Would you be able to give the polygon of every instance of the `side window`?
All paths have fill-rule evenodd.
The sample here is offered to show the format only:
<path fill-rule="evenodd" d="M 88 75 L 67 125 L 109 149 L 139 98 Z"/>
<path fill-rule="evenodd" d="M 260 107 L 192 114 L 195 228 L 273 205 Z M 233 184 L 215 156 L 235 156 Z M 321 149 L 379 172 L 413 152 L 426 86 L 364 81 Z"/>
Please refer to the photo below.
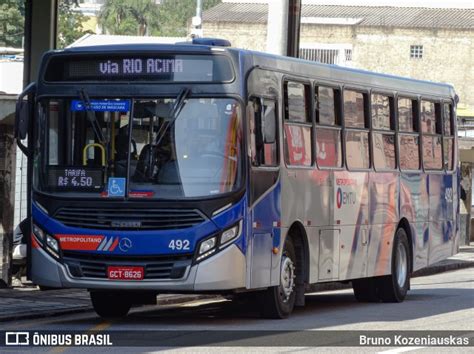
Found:
<path fill-rule="evenodd" d="M 310 166 L 313 164 L 312 149 L 312 120 L 310 111 L 311 103 L 309 99 L 311 90 L 309 85 L 295 82 L 289 81 L 285 83 L 285 110 L 284 133 L 285 143 L 284 147 L 285 157 L 285 161 L 287 165 L 296 166 Z"/>
<path fill-rule="evenodd" d="M 412 132 L 416 131 L 415 128 L 416 105 L 416 101 L 408 98 L 398 98 L 398 118 L 399 130 L 405 132 Z"/>
<path fill-rule="evenodd" d="M 393 98 L 391 97 L 380 94 L 371 94 L 371 111 L 372 127 L 373 129 L 372 136 L 374 168 L 378 169 L 396 169 L 396 163 L 395 135 L 393 117 Z"/>
<path fill-rule="evenodd" d="M 443 107 L 443 115 L 444 125 L 443 123 L 444 131 L 443 130 L 444 138 L 444 142 L 443 146 L 444 152 L 444 163 L 445 169 L 451 171 L 453 168 L 453 162 L 454 158 L 453 154 L 454 150 L 454 140 L 453 117 L 453 112 L 452 105 L 444 102 Z"/>
<path fill-rule="evenodd" d="M 399 97 L 397 103 L 398 117 L 399 137 L 398 141 L 399 145 L 399 151 L 400 168 L 403 170 L 420 170 L 420 165 L 419 142 L 420 137 L 418 132 L 417 121 L 418 114 L 417 101 L 409 98 Z"/>
<path fill-rule="evenodd" d="M 250 132 L 250 139 L 251 161 L 253 166 L 274 166 L 278 165 L 277 121 L 277 111 L 276 102 L 272 100 L 268 100 L 260 98 L 253 98 L 249 103 L 248 109 L 250 118 L 251 117 L 249 126 Z"/>
<path fill-rule="evenodd" d="M 316 129 L 316 159 L 319 167 L 328 168 L 333 167 L 338 168 L 342 167 L 343 162 L 342 155 L 342 131 L 339 114 L 340 110 L 340 90 L 334 88 L 322 86 L 317 86 L 315 90 L 315 102 L 316 120 L 317 124 Z"/>
<path fill-rule="evenodd" d="M 365 105 L 365 101 L 366 95 L 360 92 L 349 90 L 344 90 L 344 118 L 345 126 L 349 128 L 366 128 Z"/>
<path fill-rule="evenodd" d="M 421 102 L 421 109 L 420 113 L 423 143 L 422 146 L 424 168 L 430 170 L 439 170 L 443 169 L 442 142 L 441 116 L 440 105 L 441 104 L 423 100 Z"/>
<path fill-rule="evenodd" d="M 310 104 L 310 86 L 299 82 L 286 81 L 284 85 L 285 105 L 285 121 L 287 120 L 295 122 L 306 123 L 311 123 Z"/>
<path fill-rule="evenodd" d="M 368 121 L 366 113 L 367 95 L 360 92 L 349 90 L 344 90 L 344 117 L 345 129 L 346 158 L 348 169 L 367 169 L 371 167 L 370 163 L 369 144 L 369 131 L 367 123 Z"/>
<path fill-rule="evenodd" d="M 420 113 L 422 133 L 432 134 L 441 133 L 438 129 L 439 128 L 438 124 L 439 124 L 437 117 L 438 113 L 436 108 L 440 105 L 433 102 L 421 100 L 421 109 Z"/>
<path fill-rule="evenodd" d="M 315 100 L 316 122 L 319 124 L 329 125 L 333 126 L 340 125 L 339 111 L 340 91 L 336 89 L 329 87 L 319 86 L 315 88 L 316 95 Z"/>

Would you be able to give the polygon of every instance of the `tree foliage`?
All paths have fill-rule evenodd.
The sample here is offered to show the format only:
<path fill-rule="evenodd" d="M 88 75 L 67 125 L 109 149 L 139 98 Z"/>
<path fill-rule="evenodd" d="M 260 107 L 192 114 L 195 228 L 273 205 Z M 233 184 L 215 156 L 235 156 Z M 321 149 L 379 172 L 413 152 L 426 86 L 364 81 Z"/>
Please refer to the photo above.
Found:
<path fill-rule="evenodd" d="M 25 9 L 23 0 L 0 0 L 0 46 L 4 46 L 20 48 L 22 47 L 22 42 L 24 34 L 24 15 Z"/>
<path fill-rule="evenodd" d="M 196 9 L 196 0 L 162 0 L 160 5 L 153 0 L 107 0 L 99 13 L 98 22 L 105 33 L 120 35 L 138 35 L 143 36 L 147 35 L 162 36 L 186 36 L 188 33 L 188 22 L 191 17 L 195 15 Z M 203 0 L 203 11 L 221 2 L 221 0 Z"/>
<path fill-rule="evenodd" d="M 72 43 L 76 40 L 83 36 L 84 34 L 91 33 L 83 28 L 83 23 L 87 21 L 89 18 L 78 11 L 74 11 L 73 8 L 78 6 L 77 1 L 69 0 L 60 0 L 58 4 L 58 19 L 57 30 L 58 28 L 57 47 L 59 48 L 63 48 Z"/>

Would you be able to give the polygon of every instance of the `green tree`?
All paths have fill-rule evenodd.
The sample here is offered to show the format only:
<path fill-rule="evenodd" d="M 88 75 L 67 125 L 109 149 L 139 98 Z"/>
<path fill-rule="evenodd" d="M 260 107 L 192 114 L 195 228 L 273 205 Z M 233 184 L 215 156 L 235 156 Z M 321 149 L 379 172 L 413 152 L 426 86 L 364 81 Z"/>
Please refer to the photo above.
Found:
<path fill-rule="evenodd" d="M 72 0 L 60 0 L 58 6 L 58 35 L 57 48 L 63 48 L 72 43 L 84 35 L 92 32 L 83 29 L 83 23 L 87 21 L 89 18 L 78 11 L 74 11 L 73 8 L 78 6 L 77 2 Z"/>
<path fill-rule="evenodd" d="M 159 6 L 158 28 L 151 34 L 158 36 L 178 36 L 185 37 L 188 33 L 188 21 L 196 14 L 196 0 L 180 0 L 176 1 L 172 0 L 163 0 L 161 6 Z M 220 0 L 203 0 L 202 9 L 204 11 L 216 5 L 222 1 Z"/>
<path fill-rule="evenodd" d="M 196 0 L 162 0 L 158 6 L 154 0 L 107 0 L 100 11 L 98 18 L 98 23 L 102 28 L 103 32 L 118 35 L 138 35 L 143 36 L 147 35 L 162 36 L 186 36 L 188 33 L 188 22 L 191 17 L 195 15 L 196 4 Z M 221 0 L 203 0 L 203 11 L 221 2 Z"/>
<path fill-rule="evenodd" d="M 98 17 L 98 23 L 101 27 L 103 32 L 115 35 L 129 35 L 136 34 L 137 26 L 130 12 L 131 4 L 131 0 L 107 0 L 102 7 Z"/>
<path fill-rule="evenodd" d="M 25 9 L 23 0 L 0 0 L 0 46 L 4 46 L 20 48 L 22 47 L 22 42 L 24 34 L 24 15 Z"/>

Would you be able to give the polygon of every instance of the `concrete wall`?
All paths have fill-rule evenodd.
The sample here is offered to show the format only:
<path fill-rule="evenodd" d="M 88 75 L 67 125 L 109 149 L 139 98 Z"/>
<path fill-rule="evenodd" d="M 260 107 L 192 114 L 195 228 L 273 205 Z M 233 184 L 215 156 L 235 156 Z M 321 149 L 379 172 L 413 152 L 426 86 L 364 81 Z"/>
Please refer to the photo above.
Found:
<path fill-rule="evenodd" d="M 379 27 L 344 26 L 340 25 L 314 25 L 306 24 L 301 26 L 301 36 L 300 41 L 301 45 L 314 43 L 327 44 L 352 44 L 352 67 L 419 79 L 453 84 L 460 98 L 460 105 L 465 105 L 474 109 L 474 91 L 471 87 L 474 83 L 474 31 L 460 30 L 434 29 L 429 30 Z M 266 24 L 212 23 L 204 23 L 204 36 L 209 37 L 217 37 L 229 39 L 234 47 L 238 47 L 256 50 L 265 50 L 266 36 Z M 423 45 L 423 59 L 410 59 L 410 45 Z"/>

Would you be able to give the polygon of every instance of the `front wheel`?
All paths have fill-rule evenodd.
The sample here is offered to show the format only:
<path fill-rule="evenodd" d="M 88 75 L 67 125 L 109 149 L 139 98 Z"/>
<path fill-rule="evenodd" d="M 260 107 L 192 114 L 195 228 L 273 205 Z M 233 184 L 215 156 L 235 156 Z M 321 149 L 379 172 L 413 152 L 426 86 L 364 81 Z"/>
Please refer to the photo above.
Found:
<path fill-rule="evenodd" d="M 132 304 L 130 297 L 126 296 L 122 296 L 118 293 L 110 292 L 94 292 L 96 291 L 90 293 L 91 300 L 93 307 L 95 311 L 100 317 L 107 318 L 117 318 L 126 316 L 131 308 Z"/>
<path fill-rule="evenodd" d="M 267 318 L 281 319 L 286 318 L 290 315 L 294 308 L 296 296 L 295 286 L 296 282 L 296 258 L 293 244 L 291 238 L 287 238 L 282 254 L 280 269 L 280 285 L 268 288 L 262 295 L 262 303 L 263 316 Z"/>
<path fill-rule="evenodd" d="M 394 240 L 392 252 L 392 257 L 391 274 L 378 279 L 379 296 L 382 301 L 387 302 L 402 302 L 405 298 L 409 288 L 410 268 L 410 256 L 408 238 L 404 228 L 399 228 L 396 233 Z"/>

